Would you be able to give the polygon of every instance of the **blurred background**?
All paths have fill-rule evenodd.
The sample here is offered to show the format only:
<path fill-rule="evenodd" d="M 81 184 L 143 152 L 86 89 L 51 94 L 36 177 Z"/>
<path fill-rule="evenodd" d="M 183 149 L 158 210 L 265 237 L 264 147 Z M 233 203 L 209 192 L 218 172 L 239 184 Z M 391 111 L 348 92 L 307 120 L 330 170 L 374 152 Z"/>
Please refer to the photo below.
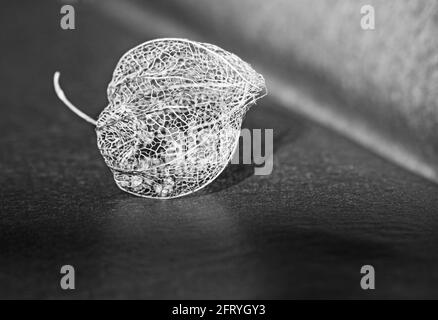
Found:
<path fill-rule="evenodd" d="M 208 1 L 184 1 L 137 1 L 123 2 L 115 1 L 95 2 L 100 10 L 136 34 L 169 37 L 175 36 L 214 41 L 250 59 L 267 77 L 272 97 L 282 105 L 334 129 L 392 161 L 438 183 L 438 53 L 438 3 L 432 0 L 396 1 L 357 1 L 342 0 L 328 1 L 282 0 L 266 1 L 246 0 L 237 2 L 232 0 Z M 360 22 L 363 16 L 360 9 L 366 5 L 373 5 L 376 25 L 374 30 L 362 30 Z"/>
<path fill-rule="evenodd" d="M 79 0 L 75 1 L 4 1 L 0 15 L 2 39 L 0 129 L 0 298 L 200 298 L 215 299 L 336 298 L 438 298 L 438 197 L 438 37 L 438 2 L 433 0 L 330 0 L 154 1 Z M 68 97 L 94 119 L 107 104 L 106 87 L 117 62 L 124 52 L 142 42 L 161 37 L 182 37 L 212 43 L 240 56 L 266 77 L 269 94 L 248 112 L 244 127 L 274 129 L 274 170 L 270 176 L 254 176 L 253 165 L 231 165 L 208 189 L 185 198 L 168 201 L 139 199 L 118 190 L 98 151 L 94 129 L 67 110 L 56 98 L 51 84 L 54 71 L 62 71 L 61 82 Z M 60 268 L 67 263 L 76 268 L 76 291 L 62 291 L 59 285 Z M 367 263 L 376 268 L 376 291 L 360 289 L 360 268 Z M 375 7 L 375 30 L 362 30 L 360 8 L 368 3 Z M 75 10 L 75 30 L 63 30 L 60 25 L 62 5 L 71 4 Z"/>

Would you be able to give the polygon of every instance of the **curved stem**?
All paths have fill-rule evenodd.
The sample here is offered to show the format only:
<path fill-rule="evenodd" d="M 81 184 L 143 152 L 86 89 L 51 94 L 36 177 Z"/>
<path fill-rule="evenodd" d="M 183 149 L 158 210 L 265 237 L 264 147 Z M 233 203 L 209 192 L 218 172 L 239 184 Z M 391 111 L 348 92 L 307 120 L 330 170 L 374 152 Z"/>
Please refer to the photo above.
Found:
<path fill-rule="evenodd" d="M 97 122 L 97 121 L 93 119 L 84 113 L 71 103 L 66 97 L 64 93 L 59 84 L 60 71 L 56 71 L 54 74 L 53 81 L 55 91 L 59 99 L 72 111 L 77 115 L 86 121 L 96 126 Z"/>

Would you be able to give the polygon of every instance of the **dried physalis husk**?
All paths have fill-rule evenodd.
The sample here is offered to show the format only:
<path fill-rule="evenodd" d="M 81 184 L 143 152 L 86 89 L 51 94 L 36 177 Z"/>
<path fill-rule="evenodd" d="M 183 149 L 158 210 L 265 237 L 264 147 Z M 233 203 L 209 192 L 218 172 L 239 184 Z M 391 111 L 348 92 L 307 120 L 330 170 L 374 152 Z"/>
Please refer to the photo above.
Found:
<path fill-rule="evenodd" d="M 116 183 L 122 190 L 138 196 L 163 199 L 179 197 L 197 191 L 212 182 L 225 168 L 232 156 L 239 139 L 241 124 L 247 110 L 257 99 L 266 94 L 264 79 L 246 63 L 235 55 L 213 45 L 181 39 L 158 39 L 143 43 L 127 52 L 119 61 L 114 71 L 112 80 L 108 87 L 108 96 L 109 104 L 101 113 L 96 123 L 96 129 L 98 146 L 106 163 L 113 173 Z M 62 93 L 58 87 L 58 95 L 66 100 Z"/>

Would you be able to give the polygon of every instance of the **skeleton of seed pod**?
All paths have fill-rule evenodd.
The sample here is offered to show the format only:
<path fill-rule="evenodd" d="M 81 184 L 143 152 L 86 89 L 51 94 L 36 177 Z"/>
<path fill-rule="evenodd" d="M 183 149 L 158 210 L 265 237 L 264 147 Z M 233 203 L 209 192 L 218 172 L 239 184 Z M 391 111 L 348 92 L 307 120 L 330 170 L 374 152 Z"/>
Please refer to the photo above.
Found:
<path fill-rule="evenodd" d="M 127 192 L 138 196 L 154 198 L 173 198 L 189 194 L 206 186 L 220 174 L 231 158 L 239 139 L 241 124 L 245 114 L 251 104 L 266 94 L 264 79 L 247 64 L 235 55 L 213 45 L 181 39 L 156 39 L 142 44 L 130 50 L 119 60 L 108 88 L 108 97 L 109 103 L 96 121 L 86 115 L 70 103 L 59 86 L 59 72 L 55 73 L 54 81 L 55 89 L 59 97 L 67 106 L 84 119 L 96 126 L 98 146 L 106 163 L 113 173 L 117 186 Z"/>

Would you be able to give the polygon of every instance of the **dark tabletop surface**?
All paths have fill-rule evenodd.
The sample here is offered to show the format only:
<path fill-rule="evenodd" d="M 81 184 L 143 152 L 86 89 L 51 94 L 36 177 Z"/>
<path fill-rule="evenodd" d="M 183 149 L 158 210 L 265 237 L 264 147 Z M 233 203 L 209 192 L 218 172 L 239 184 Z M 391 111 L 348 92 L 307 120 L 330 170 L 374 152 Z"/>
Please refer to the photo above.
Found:
<path fill-rule="evenodd" d="M 106 104 L 106 87 L 118 58 L 129 48 L 143 41 L 88 7 L 79 7 L 76 31 L 64 31 L 59 28 L 59 4 L 15 4 L 11 1 L 0 12 L 2 53 L 0 80 L 1 87 L 0 116 L 0 298 L 421 298 L 438 298 L 438 187 L 385 161 L 332 132 L 308 122 L 277 105 L 268 96 L 249 112 L 243 127 L 254 128 L 274 128 L 274 170 L 270 176 L 255 176 L 251 165 L 232 165 L 204 192 L 171 201 L 149 200 L 128 195 L 117 188 L 99 153 L 93 128 L 66 109 L 57 99 L 52 88 L 52 75 L 55 70 L 62 70 L 61 81 L 68 97 L 88 113 L 95 117 Z M 72 264 L 76 270 L 76 291 L 62 291 L 59 286 L 60 266 Z M 360 287 L 360 267 L 367 263 L 376 268 L 376 291 L 363 291 Z"/>

